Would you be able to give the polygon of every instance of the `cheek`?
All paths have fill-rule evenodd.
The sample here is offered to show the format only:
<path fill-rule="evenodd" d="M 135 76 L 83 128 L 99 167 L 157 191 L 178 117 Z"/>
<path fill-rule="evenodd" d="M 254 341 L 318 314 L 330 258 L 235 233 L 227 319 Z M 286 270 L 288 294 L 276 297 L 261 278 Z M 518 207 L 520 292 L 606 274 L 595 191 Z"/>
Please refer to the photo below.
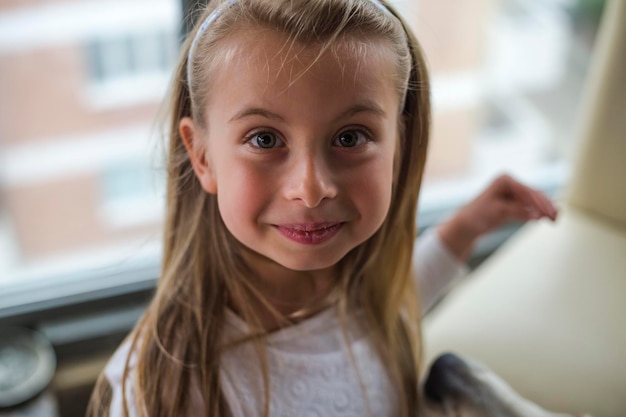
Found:
<path fill-rule="evenodd" d="M 353 176 L 349 188 L 352 194 L 352 198 L 359 207 L 361 213 L 369 219 L 375 225 L 380 226 L 387 215 L 390 206 L 392 193 L 393 175 L 393 151 L 383 158 L 378 159 L 362 167 L 358 175 Z"/>
<path fill-rule="evenodd" d="M 216 165 L 217 193 L 219 209 L 226 225 L 233 234 L 237 235 L 247 223 L 254 222 L 267 203 L 266 198 L 271 183 L 267 178 L 265 173 L 230 159 L 230 163 L 224 163 Z"/>

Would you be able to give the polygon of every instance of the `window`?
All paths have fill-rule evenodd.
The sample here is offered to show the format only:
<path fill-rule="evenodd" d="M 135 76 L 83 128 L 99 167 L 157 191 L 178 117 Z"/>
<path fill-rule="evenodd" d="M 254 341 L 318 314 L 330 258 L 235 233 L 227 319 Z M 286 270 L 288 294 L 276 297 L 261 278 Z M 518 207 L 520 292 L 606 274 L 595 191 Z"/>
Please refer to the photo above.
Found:
<path fill-rule="evenodd" d="M 144 75 L 148 75 L 156 73 L 167 73 L 171 68 L 175 58 L 175 51 L 174 36 L 163 31 L 121 36 L 108 39 L 96 39 L 89 42 L 87 46 L 90 68 L 90 74 L 93 80 L 98 83 L 123 78 L 139 78 Z"/>
<path fill-rule="evenodd" d="M 145 157 L 138 156 L 116 161 L 105 167 L 101 174 L 100 183 L 101 203 L 100 210 L 102 222 L 111 227 L 127 228 L 133 226 L 159 223 L 163 218 L 165 202 L 165 180 L 162 170 L 151 168 L 150 163 Z"/>
<path fill-rule="evenodd" d="M 102 283 L 123 284 L 112 275 L 135 270 L 148 258 L 156 266 L 163 206 L 163 179 L 157 144 L 161 141 L 156 118 L 176 60 L 181 20 L 180 0 L 101 0 L 86 2 L 53 0 L 42 3 L 11 2 L 0 7 L 0 191 L 0 314 L 6 308 L 49 298 L 62 299 L 69 295 L 99 288 Z M 141 274 L 133 273 L 130 282 Z"/>
<path fill-rule="evenodd" d="M 575 141 L 575 123 L 581 94 L 603 5 L 603 1 L 563 0 L 484 0 L 449 3 L 430 0 L 421 0 L 414 4 L 397 0 L 396 4 L 407 16 L 424 48 L 430 69 L 433 88 L 433 132 L 422 197 L 422 220 L 436 221 L 450 212 L 444 208 L 454 208 L 474 195 L 498 174 L 506 172 L 554 195 L 566 181 Z"/>
<path fill-rule="evenodd" d="M 133 32 L 125 34 L 106 35 L 106 37 L 92 39 L 87 42 L 85 49 L 88 68 L 87 94 L 92 106 L 99 109 L 134 105 L 144 102 L 152 102 L 160 100 L 164 95 L 166 86 L 176 59 L 178 39 L 174 31 L 162 29 L 153 29 L 143 32 Z"/>
<path fill-rule="evenodd" d="M 123 283 L 115 279 L 102 280 L 102 275 L 133 271 L 136 265 L 157 265 L 163 208 L 163 176 L 154 146 L 160 139 L 156 126 L 157 114 L 175 61 L 179 27 L 182 22 L 180 0 L 98 0 L 86 2 L 52 0 L 34 3 L 10 2 L 0 6 L 0 240 L 0 313 L 8 306 L 54 297 L 61 299 L 69 294 Z M 424 224 L 433 224 L 475 193 L 498 172 L 506 171 L 545 190 L 556 190 L 568 177 L 568 162 L 573 148 L 576 114 L 603 2 L 576 0 L 471 0 L 449 2 L 438 0 L 394 0 L 423 43 L 432 76 L 434 123 L 420 218 Z M 125 282 L 147 279 L 133 272 L 123 275 Z"/>

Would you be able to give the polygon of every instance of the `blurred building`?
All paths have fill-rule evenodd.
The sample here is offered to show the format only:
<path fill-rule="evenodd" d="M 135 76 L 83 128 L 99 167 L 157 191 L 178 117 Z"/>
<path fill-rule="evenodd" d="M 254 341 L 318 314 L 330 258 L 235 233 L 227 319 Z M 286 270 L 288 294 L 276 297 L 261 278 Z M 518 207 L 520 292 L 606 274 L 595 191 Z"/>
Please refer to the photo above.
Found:
<path fill-rule="evenodd" d="M 4 262 L 22 263 L 101 248 L 157 230 L 163 204 L 159 196 L 160 183 L 155 164 L 154 152 L 157 112 L 166 89 L 177 52 L 177 36 L 180 19 L 179 2 L 170 0 L 46 1 L 3 1 L 0 5 L 0 175 L 1 204 L 6 216 L 2 233 L 12 235 L 14 259 L 0 259 Z"/>
<path fill-rule="evenodd" d="M 124 243 L 158 240 L 164 202 L 158 115 L 177 53 L 181 3 L 176 0 L 3 0 L 0 4 L 0 281 L 15 276 L 17 270 L 57 260 L 78 262 L 108 251 L 119 252 Z M 434 125 L 426 179 L 431 183 L 496 173 L 504 169 L 534 170 L 559 156 L 548 113 L 533 103 L 532 95 L 556 89 L 566 73 L 571 40 L 571 25 L 565 12 L 565 0 L 536 1 L 512 0 L 396 1 L 409 20 L 425 48 L 433 84 Z"/>

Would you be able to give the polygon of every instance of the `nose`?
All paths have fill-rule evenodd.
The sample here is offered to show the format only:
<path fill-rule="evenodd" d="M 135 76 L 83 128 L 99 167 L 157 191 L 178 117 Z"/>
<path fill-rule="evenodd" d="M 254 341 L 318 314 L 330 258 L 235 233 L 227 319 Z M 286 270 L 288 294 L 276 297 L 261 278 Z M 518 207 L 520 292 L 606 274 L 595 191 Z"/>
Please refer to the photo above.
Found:
<path fill-rule="evenodd" d="M 335 184 L 331 170 L 324 158 L 312 152 L 307 152 L 306 154 L 293 160 L 287 176 L 285 188 L 285 197 L 290 200 L 299 200 L 308 208 L 312 208 L 317 207 L 323 200 L 335 198 L 337 194 L 337 185 Z"/>

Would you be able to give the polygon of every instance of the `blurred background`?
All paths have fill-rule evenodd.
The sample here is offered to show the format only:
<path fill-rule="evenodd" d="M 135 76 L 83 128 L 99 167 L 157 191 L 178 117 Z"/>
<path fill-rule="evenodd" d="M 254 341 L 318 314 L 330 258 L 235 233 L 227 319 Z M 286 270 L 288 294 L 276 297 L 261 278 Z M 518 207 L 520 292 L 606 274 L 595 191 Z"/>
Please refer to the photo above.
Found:
<path fill-rule="evenodd" d="M 86 397 L 99 370 L 141 312 L 158 278 L 160 235 L 164 204 L 162 101 L 171 78 L 190 5 L 182 0 L 0 0 L 0 326 L 16 325 L 37 328 L 52 344 L 59 363 L 50 389 L 62 416 L 83 415 Z M 556 198 L 568 175 L 579 102 L 604 4 L 604 0 L 394 0 L 395 4 L 413 27 L 424 48 L 433 81 L 434 124 L 426 178 L 420 205 L 419 224 L 422 229 L 437 224 L 500 173 L 507 172 Z M 486 256 L 512 231 L 510 227 L 486 239 L 476 250 L 475 263 Z"/>

